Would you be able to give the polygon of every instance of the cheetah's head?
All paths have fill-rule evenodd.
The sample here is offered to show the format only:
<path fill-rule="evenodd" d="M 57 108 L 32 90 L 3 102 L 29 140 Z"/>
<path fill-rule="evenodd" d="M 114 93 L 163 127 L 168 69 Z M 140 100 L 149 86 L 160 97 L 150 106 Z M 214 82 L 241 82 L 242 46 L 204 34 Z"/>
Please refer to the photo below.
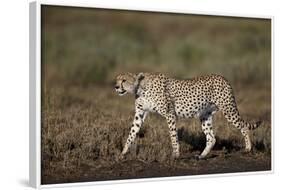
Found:
<path fill-rule="evenodd" d="M 115 88 L 116 92 L 121 96 L 122 96 L 129 92 L 133 94 L 136 93 L 136 89 L 138 88 L 139 82 L 144 76 L 143 73 L 135 74 L 130 73 L 126 73 L 124 74 L 120 74 L 116 77 L 116 81 Z"/>

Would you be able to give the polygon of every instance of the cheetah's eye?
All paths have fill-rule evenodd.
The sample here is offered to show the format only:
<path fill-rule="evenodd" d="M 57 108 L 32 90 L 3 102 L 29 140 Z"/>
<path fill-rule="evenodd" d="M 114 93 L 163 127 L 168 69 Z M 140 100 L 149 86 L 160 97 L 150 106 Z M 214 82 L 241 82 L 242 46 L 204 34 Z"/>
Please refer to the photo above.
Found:
<path fill-rule="evenodd" d="M 124 80 L 123 78 L 122 82 L 126 82 L 125 78 Z"/>

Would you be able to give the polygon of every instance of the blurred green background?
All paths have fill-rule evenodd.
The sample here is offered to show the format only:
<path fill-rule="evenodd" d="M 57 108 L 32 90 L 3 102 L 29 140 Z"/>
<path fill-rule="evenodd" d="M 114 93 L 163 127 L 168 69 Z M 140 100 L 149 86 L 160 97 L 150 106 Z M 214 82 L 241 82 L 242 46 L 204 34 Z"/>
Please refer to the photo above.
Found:
<path fill-rule="evenodd" d="M 224 17 L 191 15 L 112 10 L 51 6 L 43 6 L 42 11 L 42 59 L 45 81 L 49 81 L 51 85 L 72 85 L 84 87 L 101 84 L 110 84 L 114 81 L 115 75 L 121 72 L 160 72 L 165 73 L 172 77 L 189 78 L 199 75 L 212 73 L 221 74 L 233 83 L 239 85 L 260 85 L 270 87 L 271 81 L 271 23 L 269 19 L 260 19 Z"/>

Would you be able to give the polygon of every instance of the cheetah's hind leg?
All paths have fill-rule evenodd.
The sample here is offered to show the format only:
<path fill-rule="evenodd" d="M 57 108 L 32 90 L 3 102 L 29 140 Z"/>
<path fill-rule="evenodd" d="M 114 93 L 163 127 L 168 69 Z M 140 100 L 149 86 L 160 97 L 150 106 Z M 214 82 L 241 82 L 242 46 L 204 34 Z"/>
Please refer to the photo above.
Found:
<path fill-rule="evenodd" d="M 178 159 L 180 155 L 179 146 L 178 136 L 177 132 L 176 123 L 176 116 L 173 114 L 171 113 L 170 112 L 166 118 L 168 124 L 170 136 L 173 150 L 172 154 L 172 158 L 174 159 Z"/>
<path fill-rule="evenodd" d="M 249 134 L 249 129 L 247 127 L 243 127 L 242 129 L 241 127 L 241 131 L 240 129 L 242 135 L 243 135 L 245 143 L 245 152 L 250 152 L 252 148 L 252 146 Z"/>
<path fill-rule="evenodd" d="M 202 159 L 206 157 L 209 153 L 215 144 L 216 141 L 215 136 L 213 130 L 213 114 L 216 112 L 208 112 L 200 116 L 201 126 L 204 133 L 206 137 L 206 145 L 202 153 L 198 156 L 197 155 L 197 159 Z"/>

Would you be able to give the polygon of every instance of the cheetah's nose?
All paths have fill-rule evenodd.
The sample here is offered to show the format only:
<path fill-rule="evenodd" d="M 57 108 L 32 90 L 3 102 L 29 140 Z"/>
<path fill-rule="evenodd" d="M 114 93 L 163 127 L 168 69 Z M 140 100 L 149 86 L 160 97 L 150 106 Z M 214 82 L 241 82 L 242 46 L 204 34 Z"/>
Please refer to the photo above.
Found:
<path fill-rule="evenodd" d="M 119 85 L 118 87 L 116 84 L 115 89 L 119 89 Z"/>

